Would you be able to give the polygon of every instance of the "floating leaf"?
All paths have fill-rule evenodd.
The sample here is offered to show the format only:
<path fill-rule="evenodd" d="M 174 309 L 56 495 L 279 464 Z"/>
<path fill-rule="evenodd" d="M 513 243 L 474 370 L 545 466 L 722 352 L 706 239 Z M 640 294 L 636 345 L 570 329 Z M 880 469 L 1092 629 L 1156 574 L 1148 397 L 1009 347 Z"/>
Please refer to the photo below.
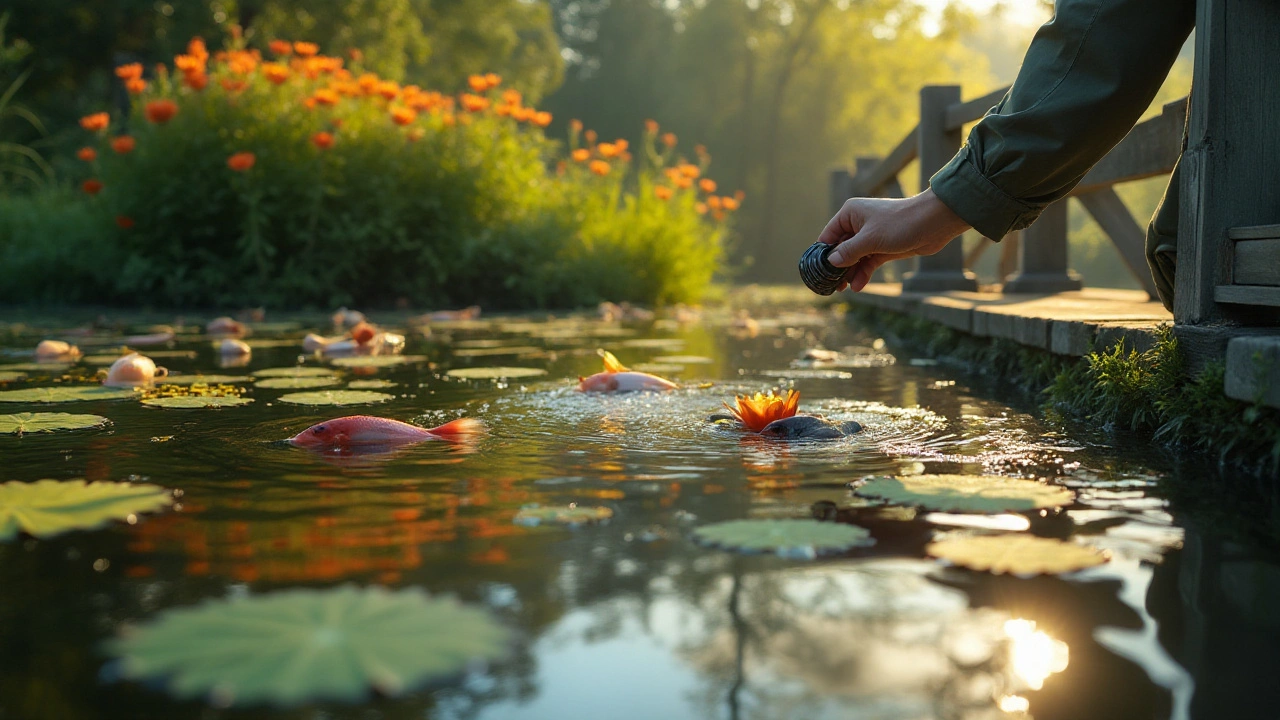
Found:
<path fill-rule="evenodd" d="M 7 371 L 0 371 L 0 383 L 5 383 L 20 380 L 26 377 L 25 372 Z"/>
<path fill-rule="evenodd" d="M 339 380 L 337 376 L 331 375 L 329 376 L 299 377 L 272 377 L 256 381 L 253 387 L 268 389 L 299 389 L 325 387 L 338 384 Z"/>
<path fill-rule="evenodd" d="M 382 368 L 422 362 L 427 360 L 427 356 L 413 355 L 378 355 L 370 356 L 338 357 L 331 361 L 334 366 L 341 367 Z"/>
<path fill-rule="evenodd" d="M 936 511 L 994 513 L 1054 508 L 1072 504 L 1075 494 L 1067 488 L 1022 479 L 990 475 L 917 475 L 913 476 L 872 478 L 854 489 L 855 494 L 882 499 L 894 504 L 914 506 Z"/>
<path fill-rule="evenodd" d="M 726 549 L 750 552 L 772 552 L 785 557 L 811 558 L 820 555 L 840 552 L 856 547 L 873 545 L 875 541 L 866 529 L 854 525 L 803 519 L 750 519 L 727 521 L 704 526 L 694 530 L 694 537 L 702 543 Z"/>
<path fill-rule="evenodd" d="M 252 381 L 254 377 L 243 375 L 200 375 L 169 375 L 164 378 L 161 383 L 171 385 L 183 385 L 204 384 L 208 385 L 221 384 L 232 384 Z"/>
<path fill-rule="evenodd" d="M 354 380 L 348 383 L 347 387 L 354 390 L 359 389 L 363 390 L 382 389 L 395 387 L 400 384 L 392 381 L 377 379 L 372 379 L 368 380 Z"/>
<path fill-rule="evenodd" d="M 215 408 L 241 406 L 251 403 L 253 399 L 234 396 L 204 396 L 188 395 L 186 396 L 159 397 L 143 400 L 141 404 L 156 407 L 179 409 L 192 409 Z"/>
<path fill-rule="evenodd" d="M 251 338 L 242 340 L 252 349 L 269 349 L 287 347 L 296 347 L 301 344 L 299 340 L 283 339 L 269 339 Z M 221 342 L 219 341 L 211 344 L 216 348 L 220 348 Z"/>
<path fill-rule="evenodd" d="M 97 400 L 109 400 L 135 397 L 138 390 L 131 388 L 111 388 L 99 386 L 54 386 L 56 387 L 30 388 L 18 390 L 0 391 L 0 402 L 29 402 L 52 403 Z"/>
<path fill-rule="evenodd" d="M 508 632 L 483 611 L 464 606 L 453 598 L 431 597 L 418 588 L 393 591 L 385 588 L 344 586 L 325 590 L 295 589 L 254 596 L 207 601 L 197 606 L 167 610 L 151 623 L 125 629 L 107 648 L 120 659 L 123 677 L 140 681 L 165 679 L 170 692 L 181 699 L 207 696 L 217 704 L 239 706 L 268 703 L 284 706 L 319 700 L 358 701 L 367 697 L 371 688 L 394 697 L 434 679 L 459 673 L 472 663 L 499 659 L 507 652 Z"/>
<path fill-rule="evenodd" d="M 620 342 L 620 346 L 631 348 L 640 348 L 664 350 L 680 350 L 687 344 L 684 340 L 676 338 L 638 338 Z"/>
<path fill-rule="evenodd" d="M 659 356 L 652 359 L 656 363 L 664 363 L 680 365 L 712 364 L 715 361 L 710 357 L 691 355 L 672 355 L 668 356 Z"/>
<path fill-rule="evenodd" d="M 281 396 L 279 400 L 287 403 L 303 405 L 351 405 L 383 402 L 394 399 L 394 396 L 388 394 L 370 391 L 354 390 L 334 390 L 330 391 L 323 391 L 292 393 Z"/>
<path fill-rule="evenodd" d="M 0 434 L 22 434 L 93 428 L 102 426 L 109 422 L 107 418 L 96 415 L 41 412 L 39 413 L 23 413 L 8 415 L 0 415 Z"/>
<path fill-rule="evenodd" d="M 105 482 L 87 483 L 83 480 L 59 481 L 46 479 L 28 483 L 14 481 L 0 484 L 0 541 L 10 540 L 22 531 L 39 538 L 46 538 L 76 529 L 92 529 L 113 520 L 123 520 L 134 514 L 156 510 L 169 504 L 172 495 L 166 490 L 155 485 Z"/>
<path fill-rule="evenodd" d="M 445 374 L 450 377 L 469 379 L 513 379 L 535 377 L 545 375 L 546 370 L 536 368 L 520 367 L 478 367 L 474 368 L 458 368 L 450 370 Z"/>
<path fill-rule="evenodd" d="M 271 368 L 254 371 L 253 375 L 260 378 L 269 377 L 309 377 L 330 376 L 334 374 L 330 369 L 321 367 L 296 366 L 292 367 Z"/>
<path fill-rule="evenodd" d="M 541 506 L 536 504 L 523 507 L 519 510 L 514 519 L 515 524 L 530 526 L 546 524 L 577 525 L 598 522 L 612 518 L 613 512 L 607 507 L 586 507 L 574 505 L 560 506 Z"/>
<path fill-rule="evenodd" d="M 4 365 L 0 366 L 0 371 L 34 372 L 52 374 L 61 374 L 71 367 L 70 363 L 53 362 L 47 363 L 33 363 L 21 363 Z"/>
<path fill-rule="evenodd" d="M 534 354 L 544 352 L 542 348 L 530 346 L 511 346 L 509 347 L 475 348 L 465 348 L 453 350 L 453 354 L 458 357 L 478 357 Z"/>
<path fill-rule="evenodd" d="M 783 370 L 761 370 L 758 374 L 763 376 L 786 379 L 850 379 L 854 376 L 851 373 L 837 370 L 807 369 L 787 369 Z"/>
<path fill-rule="evenodd" d="M 1109 560 L 1108 554 L 1095 548 L 1075 543 L 1023 534 L 1003 534 L 999 535 L 950 537 L 927 545 L 925 549 L 928 555 L 974 570 L 1025 575 L 1066 573 L 1102 564 Z"/>

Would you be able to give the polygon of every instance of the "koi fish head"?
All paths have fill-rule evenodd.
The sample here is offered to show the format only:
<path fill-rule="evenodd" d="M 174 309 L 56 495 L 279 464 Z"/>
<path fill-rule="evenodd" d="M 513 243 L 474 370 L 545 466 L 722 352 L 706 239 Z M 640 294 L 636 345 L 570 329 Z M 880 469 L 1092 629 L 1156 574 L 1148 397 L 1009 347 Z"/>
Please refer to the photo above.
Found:
<path fill-rule="evenodd" d="M 348 444 L 350 437 L 350 429 L 347 422 L 343 419 L 335 419 L 314 425 L 299 433 L 287 441 L 291 444 L 298 447 L 315 448 L 340 447 Z"/>
<path fill-rule="evenodd" d="M 619 383 L 615 373 L 605 371 L 586 377 L 579 377 L 579 383 L 578 390 L 584 392 L 613 392 L 618 390 Z"/>

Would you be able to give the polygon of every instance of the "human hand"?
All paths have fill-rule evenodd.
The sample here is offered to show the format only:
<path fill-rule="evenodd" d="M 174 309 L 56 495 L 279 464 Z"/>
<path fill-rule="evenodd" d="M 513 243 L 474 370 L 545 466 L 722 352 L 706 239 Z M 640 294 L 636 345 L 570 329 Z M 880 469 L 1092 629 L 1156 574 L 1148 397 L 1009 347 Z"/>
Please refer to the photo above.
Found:
<path fill-rule="evenodd" d="M 848 287 L 858 292 L 864 288 L 877 268 L 889 261 L 937 253 L 952 240 L 970 227 L 928 189 L 914 197 L 902 199 L 856 198 L 847 200 L 817 238 L 821 242 L 838 246 L 827 258 L 832 265 L 851 269 L 845 276 L 845 282 L 837 290 Z"/>

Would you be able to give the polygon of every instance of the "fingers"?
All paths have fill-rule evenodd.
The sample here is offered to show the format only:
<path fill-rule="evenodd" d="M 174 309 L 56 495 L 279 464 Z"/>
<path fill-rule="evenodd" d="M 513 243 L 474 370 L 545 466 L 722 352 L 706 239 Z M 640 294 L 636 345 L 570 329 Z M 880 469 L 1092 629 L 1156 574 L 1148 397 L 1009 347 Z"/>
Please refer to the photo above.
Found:
<path fill-rule="evenodd" d="M 827 260 L 836 267 L 853 267 L 866 256 L 874 252 L 874 241 L 864 234 L 854 236 L 841 243 L 828 255 Z"/>
<path fill-rule="evenodd" d="M 852 212 L 851 201 L 846 201 L 842 207 L 828 223 L 818 237 L 818 241 L 831 245 L 836 245 L 855 235 L 861 227 L 861 220 Z"/>

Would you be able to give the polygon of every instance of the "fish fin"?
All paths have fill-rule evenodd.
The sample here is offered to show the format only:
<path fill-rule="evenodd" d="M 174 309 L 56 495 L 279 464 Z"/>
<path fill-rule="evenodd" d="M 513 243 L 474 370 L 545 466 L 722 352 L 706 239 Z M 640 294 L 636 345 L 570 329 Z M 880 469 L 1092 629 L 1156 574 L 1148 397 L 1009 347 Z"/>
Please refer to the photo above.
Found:
<path fill-rule="evenodd" d="M 461 417 L 445 424 L 428 430 L 431 434 L 450 440 L 463 440 L 485 432 L 485 425 L 478 419 L 467 417 Z"/>
<path fill-rule="evenodd" d="M 597 352 L 603 360 L 605 371 L 611 373 L 616 373 L 629 372 L 630 370 L 619 361 L 611 352 L 599 348 Z"/>

